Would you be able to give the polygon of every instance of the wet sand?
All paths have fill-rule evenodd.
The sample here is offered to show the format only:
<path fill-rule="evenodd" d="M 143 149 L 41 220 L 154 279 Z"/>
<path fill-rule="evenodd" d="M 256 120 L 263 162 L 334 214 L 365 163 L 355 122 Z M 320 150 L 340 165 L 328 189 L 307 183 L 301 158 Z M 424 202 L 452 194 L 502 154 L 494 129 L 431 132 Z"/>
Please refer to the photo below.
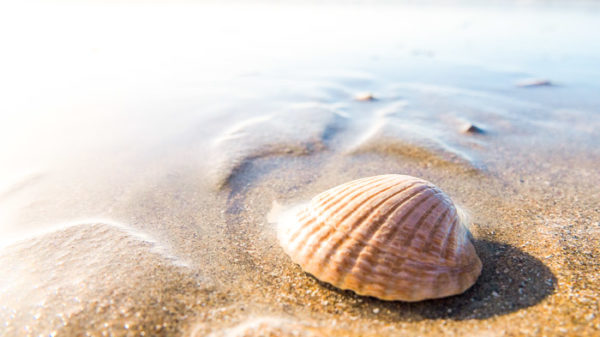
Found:
<path fill-rule="evenodd" d="M 520 336 L 592 336 L 600 334 L 600 123 L 598 89 L 600 45 L 590 37 L 599 15 L 584 8 L 542 4 L 513 8 L 446 7 L 439 9 L 399 5 L 374 9 L 364 5 L 323 7 L 323 13 L 313 17 L 312 7 L 276 6 L 256 7 L 179 4 L 149 6 L 98 4 L 81 6 L 47 5 L 54 17 L 82 25 L 81 32 L 69 31 L 68 24 L 50 27 L 51 41 L 62 46 L 35 65 L 41 73 L 21 73 L 13 79 L 27 79 L 8 88 L 12 95 L 1 104 L 22 112 L 22 117 L 3 117 L 0 182 L 0 336 L 399 336 Z M 304 273 L 279 247 L 272 215 L 279 209 L 292 207 L 333 186 L 362 177 L 390 173 L 409 174 L 434 182 L 471 215 L 474 244 L 484 266 L 475 286 L 455 297 L 412 303 L 382 301 L 333 288 Z M 115 20 L 113 29 L 96 31 L 98 11 Z M 407 27 L 434 18 L 441 26 L 408 33 Z M 250 23 L 257 16 L 264 24 L 238 30 L 231 22 Z M 344 15 L 337 23 L 347 30 L 341 35 L 328 18 L 335 13 Z M 315 18 L 315 28 L 297 29 L 308 16 Z M 138 13 L 140 29 L 127 26 L 132 13 Z M 32 51 L 44 50 L 44 33 L 36 39 Z M 51 64 L 62 66 L 63 76 L 54 78 Z M 510 30 L 501 24 L 508 18 L 520 19 Z M 531 78 L 550 78 L 545 85 L 531 85 Z M 153 27 L 161 18 L 172 25 L 167 28 Z M 233 15 L 231 21 L 212 20 L 226 13 Z M 70 44 L 85 35 L 83 47 Z M 372 99 L 357 99 L 364 92 L 372 93 Z M 489 46 L 502 47 L 503 52 L 490 52 Z M 567 15 L 573 25 L 560 26 Z M 219 32 L 208 38 L 206 27 Z M 354 27 L 359 18 L 368 28 Z M 90 20 L 85 24 L 67 14 Z"/>

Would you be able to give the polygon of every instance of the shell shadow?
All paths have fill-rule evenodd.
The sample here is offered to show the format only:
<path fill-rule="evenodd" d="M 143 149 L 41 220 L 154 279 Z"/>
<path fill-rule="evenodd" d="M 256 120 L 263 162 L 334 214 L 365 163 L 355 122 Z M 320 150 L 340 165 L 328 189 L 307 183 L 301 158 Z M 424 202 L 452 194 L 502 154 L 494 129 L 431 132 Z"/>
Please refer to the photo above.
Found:
<path fill-rule="evenodd" d="M 484 264 L 481 275 L 477 281 L 472 287 L 462 294 L 445 298 L 412 303 L 395 301 L 383 301 L 375 298 L 359 296 L 350 291 L 339 290 L 327 284 L 326 287 L 346 296 L 360 297 L 364 300 L 356 306 L 362 306 L 369 313 L 376 308 L 380 311 L 378 319 L 391 322 L 396 321 L 412 321 L 426 319 L 451 319 L 455 320 L 484 319 L 509 313 L 535 305 L 553 293 L 556 287 L 556 278 L 549 268 L 536 258 L 511 245 L 484 240 L 475 240 L 474 244 L 478 254 Z"/>

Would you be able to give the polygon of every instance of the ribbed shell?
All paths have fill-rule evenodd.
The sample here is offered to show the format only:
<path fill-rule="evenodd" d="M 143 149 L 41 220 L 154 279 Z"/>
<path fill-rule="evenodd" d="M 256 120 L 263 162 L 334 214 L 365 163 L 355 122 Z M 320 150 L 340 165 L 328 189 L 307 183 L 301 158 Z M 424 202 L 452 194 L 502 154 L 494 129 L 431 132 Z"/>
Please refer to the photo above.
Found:
<path fill-rule="evenodd" d="M 286 253 L 305 270 L 320 280 L 342 289 L 350 289 L 361 295 L 373 296 L 385 300 L 418 301 L 427 299 L 444 297 L 461 293 L 473 285 L 480 274 L 482 265 L 468 236 L 464 224 L 450 198 L 434 185 L 422 179 L 404 175 L 382 175 L 352 181 L 333 188 L 316 196 L 290 219 L 279 224 L 278 233 L 279 240 Z"/>

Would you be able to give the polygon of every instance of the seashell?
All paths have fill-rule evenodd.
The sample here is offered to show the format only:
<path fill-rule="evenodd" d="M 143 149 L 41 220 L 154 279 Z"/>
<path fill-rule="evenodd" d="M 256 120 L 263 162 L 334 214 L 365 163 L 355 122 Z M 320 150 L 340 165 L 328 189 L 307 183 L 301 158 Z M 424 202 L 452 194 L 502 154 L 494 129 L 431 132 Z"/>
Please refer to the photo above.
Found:
<path fill-rule="evenodd" d="M 469 134 L 484 134 L 485 132 L 485 130 L 478 126 L 472 123 L 468 123 L 464 124 L 461 130 L 462 133 Z"/>
<path fill-rule="evenodd" d="M 355 98 L 358 101 L 372 101 L 376 100 L 375 96 L 371 93 L 369 92 L 364 92 L 356 95 Z"/>
<path fill-rule="evenodd" d="M 361 295 L 371 296 L 386 300 L 417 301 L 460 294 L 473 285 L 481 272 L 482 265 L 469 238 L 464 217 L 448 196 L 430 182 L 410 176 L 390 174 L 364 178 L 340 185 L 315 196 L 311 201 L 280 221 L 278 227 L 278 238 L 285 252 L 307 272 L 319 279 L 342 289 L 349 289 Z"/>

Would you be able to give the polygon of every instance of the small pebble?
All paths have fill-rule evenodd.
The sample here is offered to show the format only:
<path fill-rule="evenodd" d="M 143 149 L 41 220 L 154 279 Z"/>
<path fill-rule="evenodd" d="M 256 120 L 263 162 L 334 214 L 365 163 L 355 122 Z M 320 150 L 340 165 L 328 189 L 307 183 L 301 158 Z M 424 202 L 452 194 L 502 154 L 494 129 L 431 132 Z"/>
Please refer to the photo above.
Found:
<path fill-rule="evenodd" d="M 544 79 L 526 79 L 518 82 L 515 84 L 519 87 L 523 87 L 525 88 L 532 87 L 551 86 L 553 85 L 551 81 Z"/>
<path fill-rule="evenodd" d="M 373 311 L 374 314 L 378 314 L 380 311 L 380 309 L 378 308 L 374 308 Z"/>
<path fill-rule="evenodd" d="M 355 96 L 355 99 L 359 101 L 371 101 L 375 100 L 375 98 L 372 93 L 368 92 L 364 93 L 360 93 Z"/>
<path fill-rule="evenodd" d="M 461 132 L 464 133 L 477 134 L 481 134 L 485 133 L 484 129 L 481 128 L 476 125 L 471 123 L 466 123 L 462 128 Z"/>

